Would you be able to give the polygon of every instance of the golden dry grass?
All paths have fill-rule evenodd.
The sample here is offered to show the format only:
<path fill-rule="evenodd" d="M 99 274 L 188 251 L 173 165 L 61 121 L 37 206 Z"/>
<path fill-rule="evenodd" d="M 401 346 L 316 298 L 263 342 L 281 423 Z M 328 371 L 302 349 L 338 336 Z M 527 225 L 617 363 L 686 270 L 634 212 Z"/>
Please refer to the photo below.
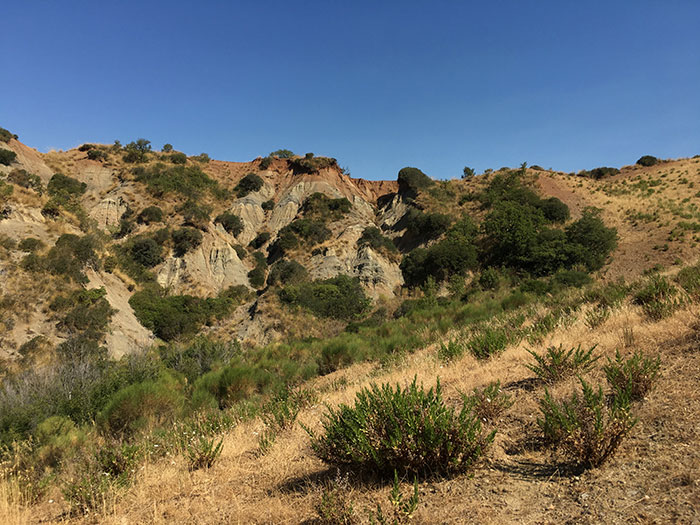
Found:
<path fill-rule="evenodd" d="M 499 434 L 486 459 L 471 476 L 420 482 L 420 503 L 414 523 L 542 523 L 661 522 L 674 515 L 680 523 L 693 516 L 700 493 L 700 388 L 696 380 L 700 371 L 700 321 L 693 305 L 658 323 L 649 322 L 635 306 L 623 306 L 593 332 L 585 325 L 582 314 L 568 327 L 557 330 L 538 346 L 520 344 L 485 362 L 469 356 L 447 365 L 437 359 L 434 346 L 409 356 L 397 365 L 384 369 L 372 364 L 356 365 L 312 382 L 322 401 L 301 412 L 298 421 L 316 430 L 325 404 L 351 403 L 357 390 L 374 382 L 406 383 L 415 378 L 431 386 L 439 375 L 448 402 L 456 402 L 461 393 L 498 379 L 516 402 L 496 423 Z M 264 426 L 259 419 L 241 424 L 225 435 L 222 456 L 210 470 L 190 472 L 181 456 L 147 463 L 139 472 L 134 486 L 95 515 L 73 519 L 79 523 L 304 523 L 313 518 L 323 489 L 336 475 L 311 454 L 306 433 L 298 424 L 281 434 L 267 455 L 258 454 L 258 437 Z M 621 350 L 626 354 L 638 348 L 648 354 L 662 354 L 662 376 L 656 388 L 636 410 L 640 420 L 616 456 L 600 468 L 573 475 L 561 469 L 544 450 L 531 446 L 542 388 L 527 381 L 533 375 L 523 365 L 531 360 L 526 348 L 540 351 L 550 344 L 598 345 L 598 353 L 609 356 L 622 346 L 623 330 L 633 326 L 635 347 Z M 350 476 L 350 498 L 363 522 L 378 503 L 386 504 L 389 487 L 370 479 L 354 478 Z M 31 509 L 32 520 L 64 521 L 63 507 L 44 503 Z M 575 388 L 575 379 L 553 388 L 555 396 Z M 5 514 L 21 517 L 21 510 L 4 500 Z M 590 376 L 595 380 L 603 380 L 599 371 Z"/>

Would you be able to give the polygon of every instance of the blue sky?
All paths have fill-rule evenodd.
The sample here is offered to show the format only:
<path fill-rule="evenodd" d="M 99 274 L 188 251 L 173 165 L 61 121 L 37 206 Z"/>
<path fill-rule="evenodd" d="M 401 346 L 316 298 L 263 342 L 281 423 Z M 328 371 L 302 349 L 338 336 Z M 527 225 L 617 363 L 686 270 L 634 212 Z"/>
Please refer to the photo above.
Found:
<path fill-rule="evenodd" d="M 401 166 L 416 166 L 435 178 L 458 177 L 466 164 L 480 170 L 530 163 L 570 171 L 599 166 L 631 164 L 644 153 L 666 158 L 700 154 L 700 3 L 695 0 L 566 1 L 526 0 L 390 2 L 372 1 L 202 1 L 42 2 L 27 0 L 3 5 L 0 35 L 1 62 L 0 125 L 18 133 L 22 141 L 41 150 L 70 148 L 87 141 L 112 143 L 146 137 L 158 148 L 167 141 L 189 154 L 204 152 L 217 159 L 245 161 L 279 148 L 333 156 L 356 177 L 393 180 Z"/>

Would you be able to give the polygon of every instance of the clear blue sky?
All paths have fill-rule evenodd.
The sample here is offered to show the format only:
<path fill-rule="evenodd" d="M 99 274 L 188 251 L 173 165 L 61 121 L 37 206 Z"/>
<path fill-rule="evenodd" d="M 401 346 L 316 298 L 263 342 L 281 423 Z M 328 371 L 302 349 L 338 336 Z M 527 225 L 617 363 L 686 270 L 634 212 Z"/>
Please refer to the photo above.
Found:
<path fill-rule="evenodd" d="M 700 154 L 700 2 L 695 0 L 568 1 L 564 0 L 414 1 L 147 1 L 29 1 L 5 2 L 0 11 L 0 125 L 18 133 L 22 141 L 41 150 L 70 148 L 87 141 L 112 143 L 146 137 L 158 148 L 167 141 L 189 154 L 204 152 L 217 159 L 244 161 L 280 148 L 336 157 L 356 177 L 393 180 L 401 166 L 417 166 L 435 178 L 459 177 L 465 164 L 481 170 L 526 162 L 568 171 L 605 165 L 631 164 L 644 153 L 667 158 Z"/>

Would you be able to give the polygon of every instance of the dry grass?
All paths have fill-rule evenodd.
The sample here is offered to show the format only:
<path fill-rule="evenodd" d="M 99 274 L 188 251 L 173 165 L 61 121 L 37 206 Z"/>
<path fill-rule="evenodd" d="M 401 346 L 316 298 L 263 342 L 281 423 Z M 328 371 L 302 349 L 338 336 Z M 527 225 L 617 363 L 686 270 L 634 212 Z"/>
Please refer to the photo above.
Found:
<path fill-rule="evenodd" d="M 617 309 L 603 326 L 592 332 L 581 317 L 565 330 L 558 330 L 538 346 L 519 345 L 486 362 L 467 356 L 446 366 L 437 359 L 434 347 L 416 353 L 386 370 L 370 364 L 357 365 L 314 381 L 323 403 L 351 403 L 357 390 L 375 381 L 407 384 L 414 376 L 429 386 L 440 376 L 448 402 L 457 402 L 459 395 L 498 379 L 516 402 L 495 424 L 499 432 L 488 458 L 471 477 L 429 481 L 419 484 L 420 500 L 415 523 L 433 523 L 438 515 L 442 523 L 463 523 L 466 517 L 479 523 L 593 523 L 627 521 L 659 522 L 674 516 L 680 522 L 690 522 L 700 497 L 700 389 L 697 384 L 700 368 L 699 317 L 688 308 L 657 324 L 646 321 L 635 306 Z M 256 454 L 262 421 L 254 420 L 240 425 L 225 435 L 222 456 L 211 469 L 189 472 L 184 458 L 170 458 L 143 465 L 135 485 L 112 506 L 75 522 L 93 523 L 301 523 L 313 518 L 323 487 L 337 475 L 311 454 L 306 433 L 298 424 L 281 434 L 266 456 Z M 530 358 L 525 346 L 540 351 L 550 344 L 598 344 L 600 353 L 611 356 L 620 345 L 623 330 L 634 325 L 635 349 L 662 354 L 662 375 L 656 390 L 636 409 L 640 421 L 614 458 L 598 469 L 572 474 L 538 445 L 535 421 L 542 391 L 524 365 Z M 379 502 L 385 504 L 389 488 L 370 479 L 357 479 L 350 475 L 351 499 L 359 516 L 366 518 Z M 45 503 L 32 509 L 31 519 L 63 520 L 62 509 Z M 316 430 L 324 408 L 322 403 L 301 411 L 298 421 Z M 555 397 L 571 390 L 576 381 L 569 381 L 552 389 Z M 18 508 L 5 501 L 6 515 L 21 516 Z M 602 373 L 594 372 L 591 379 L 602 381 Z M 403 482 L 404 493 L 411 487 L 407 479 Z M 634 349 L 622 349 L 625 355 Z"/>

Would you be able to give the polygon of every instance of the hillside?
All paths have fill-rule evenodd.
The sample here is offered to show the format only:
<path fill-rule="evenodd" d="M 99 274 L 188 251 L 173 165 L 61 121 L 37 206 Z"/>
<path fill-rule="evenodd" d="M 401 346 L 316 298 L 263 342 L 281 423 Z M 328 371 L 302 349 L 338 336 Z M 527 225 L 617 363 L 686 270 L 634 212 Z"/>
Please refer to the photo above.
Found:
<path fill-rule="evenodd" d="M 322 461 L 311 448 L 306 429 L 320 433 L 326 405 L 353 404 L 356 393 L 374 384 L 442 384 L 447 407 L 466 406 L 465 395 L 493 384 L 509 397 L 509 406 L 496 415 L 477 418 L 483 432 L 496 430 L 494 441 L 472 469 L 447 476 L 420 476 L 413 523 L 569 523 L 692 521 L 700 496 L 697 419 L 698 329 L 700 210 L 700 158 L 662 160 L 649 157 L 619 169 L 599 168 L 574 174 L 523 166 L 446 181 L 433 180 L 416 168 L 402 168 L 396 180 L 371 181 L 349 177 L 334 159 L 281 151 L 243 163 L 187 156 L 168 147 L 157 153 L 143 138 L 123 146 L 88 144 L 68 151 L 41 153 L 3 133 L 0 173 L 0 357 L 3 367 L 0 425 L 0 516 L 6 521 L 261 523 L 365 523 L 379 503 L 386 511 L 391 483 L 379 476 Z M 600 465 L 573 464 L 543 439 L 539 423 L 545 391 L 560 399 L 581 388 L 576 375 L 605 388 L 608 410 L 617 401 L 602 367 L 611 365 L 618 349 L 626 360 L 637 353 L 661 364 L 654 388 L 638 399 L 621 401 L 632 425 L 616 453 Z M 524 365 L 558 345 L 590 348 L 600 360 L 555 384 L 540 379 Z M 218 439 L 222 445 L 210 468 L 191 467 L 191 457 L 211 452 Z M 410 494 L 412 476 L 407 471 L 401 478 L 402 492 Z"/>

